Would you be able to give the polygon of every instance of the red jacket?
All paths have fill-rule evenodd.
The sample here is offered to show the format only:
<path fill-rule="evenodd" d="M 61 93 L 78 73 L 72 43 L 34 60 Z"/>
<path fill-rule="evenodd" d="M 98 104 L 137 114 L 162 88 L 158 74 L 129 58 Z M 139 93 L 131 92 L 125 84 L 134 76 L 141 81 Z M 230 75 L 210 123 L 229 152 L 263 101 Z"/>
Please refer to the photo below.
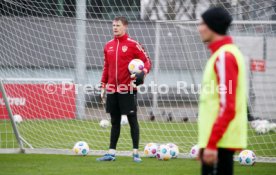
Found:
<path fill-rule="evenodd" d="M 225 93 L 224 89 L 219 89 L 222 91 L 219 93 L 220 103 L 220 112 L 213 126 L 207 147 L 207 148 L 212 149 L 216 149 L 218 141 L 223 137 L 223 135 L 227 128 L 230 122 L 234 119 L 236 111 L 235 112 L 236 100 L 236 93 L 238 74 L 239 73 L 238 66 L 236 59 L 232 53 L 226 52 L 225 57 L 221 58 L 219 56 L 216 60 L 214 68 L 216 75 L 217 80 L 219 85 L 223 84 L 225 88 L 226 87 L 231 87 L 233 93 Z M 215 41 L 208 46 L 212 53 L 216 52 L 220 47 L 224 45 L 233 43 L 232 38 L 227 36 L 221 40 Z M 223 58 L 225 60 L 219 60 Z"/>
<path fill-rule="evenodd" d="M 104 64 L 101 82 L 103 87 L 107 89 L 107 91 L 112 92 L 123 92 L 131 90 L 131 85 L 130 87 L 131 82 L 130 73 L 128 69 L 128 65 L 131 60 L 136 58 L 141 59 L 144 63 L 144 70 L 147 74 L 150 70 L 151 66 L 151 62 L 147 54 L 144 50 L 142 46 L 136 41 L 130 38 L 129 38 L 127 34 L 121 37 L 116 37 L 108 42 L 106 44 L 104 48 Z"/>

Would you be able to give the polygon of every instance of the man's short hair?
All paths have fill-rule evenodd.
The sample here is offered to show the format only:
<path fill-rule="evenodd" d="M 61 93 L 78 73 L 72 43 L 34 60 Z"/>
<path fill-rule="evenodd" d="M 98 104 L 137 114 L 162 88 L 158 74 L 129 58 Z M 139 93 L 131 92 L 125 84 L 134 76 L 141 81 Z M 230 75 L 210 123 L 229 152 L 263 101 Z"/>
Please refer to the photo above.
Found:
<path fill-rule="evenodd" d="M 120 16 L 119 17 L 115 17 L 114 20 L 115 21 L 121 21 L 123 25 L 128 25 L 128 21 L 126 17 Z"/>

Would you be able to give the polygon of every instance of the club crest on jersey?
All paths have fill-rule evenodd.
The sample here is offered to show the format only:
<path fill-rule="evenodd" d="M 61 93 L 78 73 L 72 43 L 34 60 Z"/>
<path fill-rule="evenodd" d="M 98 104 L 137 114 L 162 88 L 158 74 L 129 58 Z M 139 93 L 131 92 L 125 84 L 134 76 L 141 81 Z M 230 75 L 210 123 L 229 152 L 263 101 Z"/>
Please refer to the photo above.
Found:
<path fill-rule="evenodd" d="M 127 51 L 128 47 L 126 46 L 122 46 L 122 51 L 125 52 Z"/>

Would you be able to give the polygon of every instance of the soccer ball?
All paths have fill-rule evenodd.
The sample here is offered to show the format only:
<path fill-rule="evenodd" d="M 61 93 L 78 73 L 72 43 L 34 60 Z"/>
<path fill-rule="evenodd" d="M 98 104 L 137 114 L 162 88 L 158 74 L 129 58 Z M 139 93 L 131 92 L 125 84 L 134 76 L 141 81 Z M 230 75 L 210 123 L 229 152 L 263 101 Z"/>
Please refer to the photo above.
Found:
<path fill-rule="evenodd" d="M 276 123 L 271 123 L 268 125 L 269 131 L 271 131 L 276 132 Z"/>
<path fill-rule="evenodd" d="M 89 152 L 89 147 L 87 143 L 83 141 L 80 141 L 76 143 L 73 148 L 73 152 L 77 155 L 79 155 L 86 156 Z"/>
<path fill-rule="evenodd" d="M 21 116 L 17 114 L 13 116 L 14 121 L 16 124 L 20 124 L 23 120 Z"/>
<path fill-rule="evenodd" d="M 106 128 L 110 126 L 110 122 L 108 120 L 104 119 L 102 120 L 101 120 L 99 125 L 101 126 L 99 127 Z"/>
<path fill-rule="evenodd" d="M 265 134 L 269 132 L 270 128 L 269 127 L 269 123 L 265 124 L 267 123 L 260 123 L 260 124 L 256 126 L 255 130 L 257 134 Z"/>
<path fill-rule="evenodd" d="M 131 60 L 131 61 L 128 66 L 128 69 L 131 74 L 138 73 L 142 71 L 144 67 L 144 64 L 142 60 L 138 59 L 135 59 Z"/>
<path fill-rule="evenodd" d="M 255 120 L 250 123 L 252 128 L 254 128 L 254 129 L 260 125 L 268 125 L 269 123 L 269 121 L 267 120 L 262 120 L 259 119 Z"/>
<path fill-rule="evenodd" d="M 254 120 L 250 122 L 251 127 L 255 129 L 259 124 L 261 120 Z"/>
<path fill-rule="evenodd" d="M 244 151 L 240 152 L 239 157 L 239 163 L 242 165 L 254 165 L 256 160 L 256 156 L 254 152 L 250 150 L 242 150 Z"/>
<path fill-rule="evenodd" d="M 189 154 L 190 158 L 193 158 L 194 159 L 198 157 L 199 151 L 199 146 L 198 145 L 194 145 L 191 149 Z"/>
<path fill-rule="evenodd" d="M 149 143 L 145 146 L 144 151 L 144 155 L 147 157 L 156 157 L 157 152 L 158 148 L 158 145 L 155 143 Z"/>
<path fill-rule="evenodd" d="M 271 129 L 270 125 L 271 127 L 271 123 L 267 120 L 261 120 L 257 119 L 259 120 L 255 120 L 250 123 L 252 128 L 254 128 L 256 133 L 259 134 L 264 134 L 268 133 Z"/>
<path fill-rule="evenodd" d="M 177 157 L 179 154 L 179 149 L 177 145 L 173 143 L 168 143 L 167 145 L 170 149 L 170 153 L 172 157 L 173 158 L 177 158 Z"/>
<path fill-rule="evenodd" d="M 166 161 L 172 158 L 172 155 L 170 153 L 170 149 L 168 145 L 162 144 L 164 145 L 160 145 L 158 149 L 157 154 L 156 156 L 158 160 L 164 160 Z"/>
<path fill-rule="evenodd" d="M 126 115 L 122 115 L 121 118 L 121 125 L 127 125 L 128 123 L 128 119 Z"/>

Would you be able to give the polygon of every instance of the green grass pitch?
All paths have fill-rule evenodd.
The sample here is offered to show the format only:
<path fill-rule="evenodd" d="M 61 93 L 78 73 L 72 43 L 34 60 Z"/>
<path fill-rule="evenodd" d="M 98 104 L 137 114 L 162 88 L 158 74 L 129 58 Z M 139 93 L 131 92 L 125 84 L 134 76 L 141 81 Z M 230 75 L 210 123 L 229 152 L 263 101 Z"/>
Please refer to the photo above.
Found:
<path fill-rule="evenodd" d="M 59 174 L 63 175 L 74 174 L 110 174 L 131 175 L 148 174 L 152 175 L 171 174 L 185 174 L 190 175 L 199 174 L 199 162 L 194 160 L 180 159 L 171 160 L 166 162 L 150 158 L 143 158 L 142 164 L 135 164 L 130 157 L 118 157 L 116 162 L 95 162 L 96 156 L 90 156 L 85 157 L 62 155 L 6 154 L 0 154 L 0 175 L 3 174 L 7 175 L 12 174 Z M 98 121 L 68 120 L 31 120 L 23 121 L 18 127 L 21 134 L 25 139 L 31 143 L 34 148 L 60 148 L 71 149 L 76 141 L 83 140 L 88 142 L 92 150 L 106 150 L 108 146 L 110 128 L 104 129 L 99 127 Z M 179 146 L 181 152 L 188 152 L 190 148 L 197 140 L 197 127 L 196 123 L 188 123 L 146 122 L 140 121 L 141 135 L 141 142 L 140 146 L 142 150 L 144 145 L 149 142 L 156 142 L 161 143 L 174 142 Z M 276 156 L 276 134 L 272 133 L 261 135 L 257 135 L 249 128 L 249 149 L 253 150 L 258 156 Z M 245 167 L 235 163 L 235 174 L 248 175 L 272 175 L 276 174 L 276 164 L 257 163 L 254 167 Z M 0 148 L 11 148 L 18 147 L 9 121 L 5 120 L 0 120 Z M 121 135 L 118 145 L 118 150 L 131 150 L 131 140 L 128 126 L 122 126 Z"/>
<path fill-rule="evenodd" d="M 200 167 L 199 162 L 192 160 L 177 159 L 166 161 L 158 161 L 154 158 L 144 158 L 142 163 L 133 163 L 130 157 L 118 157 L 115 162 L 96 162 L 94 156 L 81 157 L 77 156 L 59 155 L 50 155 L 12 154 L 8 155 L 0 154 L 0 175 L 81 175 L 85 174 L 94 175 L 161 175 L 193 175 L 200 174 Z M 258 163 L 254 166 L 250 167 L 238 165 L 236 162 L 235 167 L 235 175 L 276 175 L 276 168 L 275 164 L 270 164 Z"/>

